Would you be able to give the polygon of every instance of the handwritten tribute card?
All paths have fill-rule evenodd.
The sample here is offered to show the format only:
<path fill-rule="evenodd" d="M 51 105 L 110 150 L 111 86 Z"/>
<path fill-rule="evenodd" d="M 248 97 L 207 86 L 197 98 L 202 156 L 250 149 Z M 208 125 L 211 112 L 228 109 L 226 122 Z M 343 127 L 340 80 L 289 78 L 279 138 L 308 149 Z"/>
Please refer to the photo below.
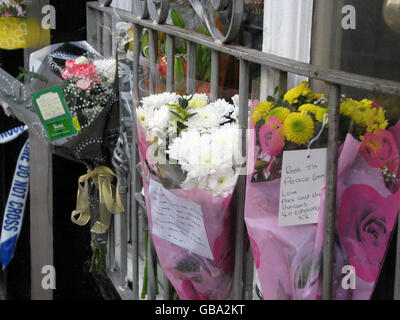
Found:
<path fill-rule="evenodd" d="M 149 192 L 151 203 L 151 213 L 153 225 L 152 233 L 157 236 L 174 244 L 209 259 L 214 260 L 207 237 L 202 213 L 200 205 L 186 199 L 177 196 L 165 189 L 162 185 L 151 179 L 150 180 Z"/>
<path fill-rule="evenodd" d="M 279 211 L 278 226 L 283 227 L 317 223 L 319 214 L 321 190 L 325 184 L 326 176 L 326 160 L 327 148 L 322 149 L 315 149 L 311 150 L 310 157 L 307 157 L 307 150 L 284 151 L 283 157 L 280 194 Z"/>

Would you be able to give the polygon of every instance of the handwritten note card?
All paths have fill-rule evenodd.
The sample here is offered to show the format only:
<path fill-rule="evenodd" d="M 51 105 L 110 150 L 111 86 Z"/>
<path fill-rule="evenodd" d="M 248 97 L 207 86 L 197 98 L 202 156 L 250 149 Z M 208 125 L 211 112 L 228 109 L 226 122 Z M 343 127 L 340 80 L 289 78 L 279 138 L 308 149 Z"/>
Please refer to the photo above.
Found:
<path fill-rule="evenodd" d="M 63 105 L 59 95 L 55 92 L 49 92 L 42 95 L 38 98 L 36 100 L 38 107 L 39 107 L 44 120 L 48 121 L 47 120 L 58 117 L 65 114 L 64 106 Z"/>
<path fill-rule="evenodd" d="M 197 254 L 213 260 L 213 257 L 207 237 L 202 213 L 200 205 L 186 199 L 177 196 L 165 189 L 162 185 L 151 179 L 149 189 L 151 205 L 151 213 L 153 225 L 152 233 L 157 236 L 174 244 Z"/>
<path fill-rule="evenodd" d="M 326 165 L 326 160 L 327 148 L 322 149 L 315 149 L 311 150 L 309 159 L 307 156 L 307 150 L 286 151 L 283 155 L 280 195 L 278 226 L 283 227 L 316 223 L 319 217 L 321 189 L 325 185 Z"/>

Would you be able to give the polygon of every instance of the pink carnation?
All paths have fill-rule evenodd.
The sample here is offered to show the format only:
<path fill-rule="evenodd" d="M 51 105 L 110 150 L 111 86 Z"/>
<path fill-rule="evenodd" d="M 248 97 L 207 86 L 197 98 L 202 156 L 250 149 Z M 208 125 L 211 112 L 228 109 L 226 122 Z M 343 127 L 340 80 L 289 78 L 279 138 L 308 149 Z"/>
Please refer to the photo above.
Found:
<path fill-rule="evenodd" d="M 92 83 L 97 83 L 101 82 L 101 78 L 99 74 L 98 74 L 96 70 L 96 66 L 90 63 L 82 64 L 77 64 L 75 59 L 66 61 L 66 68 L 63 70 L 62 75 L 63 79 L 71 79 L 78 80 L 77 86 L 84 90 L 86 90 L 90 87 Z"/>

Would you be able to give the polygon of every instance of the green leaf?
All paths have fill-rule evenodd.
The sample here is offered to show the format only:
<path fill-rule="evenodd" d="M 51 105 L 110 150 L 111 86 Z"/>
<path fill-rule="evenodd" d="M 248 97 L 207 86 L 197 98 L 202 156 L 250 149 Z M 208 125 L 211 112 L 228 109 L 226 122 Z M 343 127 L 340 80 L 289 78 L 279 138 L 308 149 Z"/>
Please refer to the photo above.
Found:
<path fill-rule="evenodd" d="M 267 99 L 267 101 L 272 102 L 276 103 L 275 102 L 275 101 L 274 97 L 270 96 L 268 96 Z"/>
<path fill-rule="evenodd" d="M 171 12 L 171 16 L 173 24 L 173 25 L 178 27 L 185 28 L 185 25 L 184 20 L 180 14 L 177 10 L 172 10 Z"/>
<path fill-rule="evenodd" d="M 190 114 L 187 118 L 186 116 L 186 120 L 187 120 L 196 115 L 197 115 L 197 113 L 194 113 Z"/>
<path fill-rule="evenodd" d="M 178 113 L 174 111 L 171 110 L 169 111 L 177 117 L 184 121 L 186 120 Z"/>
<path fill-rule="evenodd" d="M 186 125 L 181 122 L 179 122 L 178 120 L 177 125 L 180 130 L 184 130 L 189 127 L 186 126 Z"/>
<path fill-rule="evenodd" d="M 276 86 L 275 90 L 274 88 L 274 94 L 273 95 L 275 96 L 277 94 L 279 90 L 279 86 Z"/>

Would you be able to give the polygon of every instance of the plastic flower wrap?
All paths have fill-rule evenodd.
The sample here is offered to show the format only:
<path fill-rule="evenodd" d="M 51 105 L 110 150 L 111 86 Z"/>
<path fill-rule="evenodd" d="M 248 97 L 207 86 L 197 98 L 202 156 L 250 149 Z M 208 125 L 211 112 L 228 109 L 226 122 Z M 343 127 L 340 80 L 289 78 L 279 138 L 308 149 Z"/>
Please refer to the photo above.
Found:
<path fill-rule="evenodd" d="M 251 126 L 255 131 L 255 139 L 248 142 L 254 145 L 255 152 L 249 155 L 249 163 L 254 164 L 252 174 L 248 175 L 245 217 L 262 293 L 264 299 L 320 299 L 322 295 L 322 257 L 324 230 L 325 187 L 322 182 L 319 189 L 304 195 L 310 180 L 324 177 L 325 171 L 320 175 L 314 174 L 310 176 L 303 172 L 303 176 L 298 173 L 312 168 L 316 163 L 304 168 L 300 164 L 308 162 L 303 158 L 315 155 L 327 146 L 328 100 L 324 95 L 316 94 L 304 82 L 281 96 L 277 95 L 257 104 L 251 112 Z M 400 122 L 388 129 L 389 124 L 383 108 L 371 100 L 366 99 L 359 101 L 342 97 L 340 109 L 340 151 L 338 170 L 336 228 L 335 226 L 333 297 L 337 299 L 369 299 L 374 289 L 397 217 L 400 205 L 399 182 L 399 160 Z M 344 275 L 341 270 L 345 266 L 354 267 L 356 288 L 344 289 L 342 282 Z M 293 218 L 292 214 L 298 222 L 286 225 L 281 224 L 281 219 Z M 285 154 L 288 159 L 292 151 L 298 151 L 292 159 L 289 166 L 285 164 Z M 315 198 L 316 204 L 311 209 L 308 205 L 309 198 Z M 315 221 L 307 212 L 316 211 Z M 288 190 L 287 184 L 296 186 Z"/>
<path fill-rule="evenodd" d="M 96 258 L 98 244 L 104 245 L 107 238 L 106 232 L 110 224 L 111 214 L 121 213 L 123 209 L 118 192 L 113 183 L 115 175 L 111 169 L 111 158 L 119 133 L 119 115 L 118 92 L 116 88 L 116 62 L 114 58 L 104 58 L 98 53 L 86 42 L 71 42 L 52 45 L 33 53 L 30 60 L 30 71 L 25 71 L 19 78 L 25 76 L 28 81 L 19 92 L 2 92 L 4 101 L 11 106 L 23 107 L 34 111 L 31 93 L 42 93 L 59 86 L 76 130 L 76 134 L 58 139 L 52 139 L 49 130 L 34 112 L 30 113 L 26 112 L 25 123 L 46 143 L 55 154 L 86 165 L 89 173 L 79 178 L 76 210 L 72 214 L 72 221 L 80 226 L 91 222 Z M 103 266 L 103 261 L 98 260 L 97 266 Z M 58 134 L 56 127 L 53 133 Z"/>
<path fill-rule="evenodd" d="M 240 158 L 236 156 L 240 148 L 240 136 L 237 123 L 238 108 L 222 99 L 209 103 L 207 95 L 203 94 L 182 97 L 173 92 L 145 97 L 136 111 L 138 124 L 138 141 L 142 165 L 144 188 L 150 227 L 158 257 L 162 267 L 181 299 L 227 299 L 230 292 L 234 259 L 234 240 L 233 227 L 234 219 L 231 209 L 231 200 L 239 172 Z"/>

